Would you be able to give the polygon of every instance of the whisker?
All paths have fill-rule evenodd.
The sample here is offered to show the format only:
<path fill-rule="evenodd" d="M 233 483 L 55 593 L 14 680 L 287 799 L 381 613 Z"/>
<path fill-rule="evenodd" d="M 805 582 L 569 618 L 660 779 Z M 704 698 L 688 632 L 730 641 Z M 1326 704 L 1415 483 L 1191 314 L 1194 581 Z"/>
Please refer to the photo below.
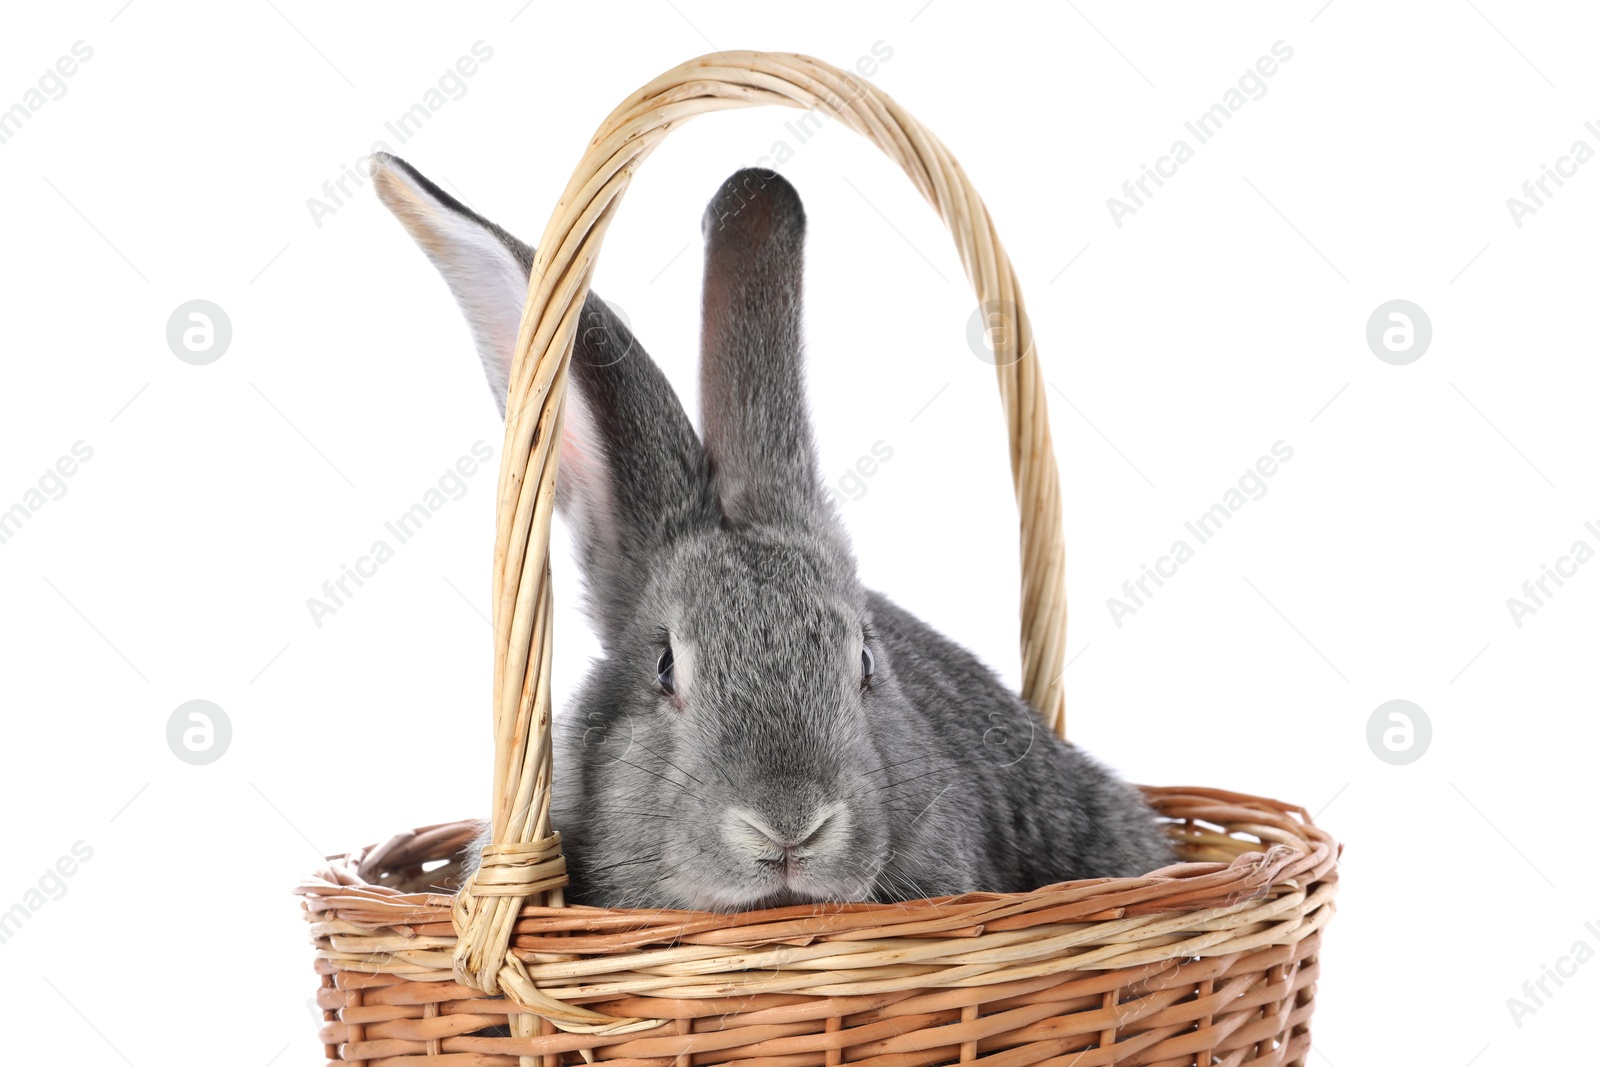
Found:
<path fill-rule="evenodd" d="M 613 757 L 615 761 L 651 775 L 678 788 L 697 800 L 701 798 L 685 785 L 655 771 L 619 757 Z"/>
<path fill-rule="evenodd" d="M 701 781 L 680 766 L 641 743 L 636 742 L 644 750 L 674 769 L 677 770 L 691 780 L 703 786 L 705 783 Z"/>
<path fill-rule="evenodd" d="M 659 862 L 663 857 L 659 855 L 650 856 L 618 861 L 604 866 L 592 868 L 587 872 L 591 876 L 604 873 L 618 868 L 642 863 Z"/>
<path fill-rule="evenodd" d="M 948 768 L 942 767 L 937 767 L 925 773 L 898 780 L 885 783 L 870 790 L 858 790 L 842 799 L 849 799 L 863 795 L 873 795 L 936 775 L 948 773 Z"/>
<path fill-rule="evenodd" d="M 676 816 L 669 813 L 638 811 L 615 809 L 605 809 L 595 808 L 587 810 L 591 813 L 605 815 L 626 815 L 662 819 L 671 819 Z"/>

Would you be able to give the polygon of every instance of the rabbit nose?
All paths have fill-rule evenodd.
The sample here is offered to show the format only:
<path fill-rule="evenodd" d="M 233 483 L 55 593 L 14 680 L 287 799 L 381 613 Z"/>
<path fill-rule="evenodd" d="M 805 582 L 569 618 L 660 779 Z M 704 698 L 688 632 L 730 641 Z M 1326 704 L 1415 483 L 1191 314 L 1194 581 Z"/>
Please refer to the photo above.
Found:
<path fill-rule="evenodd" d="M 796 832 L 774 828 L 768 821 L 746 810 L 736 810 L 732 812 L 736 819 L 750 829 L 754 830 L 765 843 L 778 850 L 785 861 L 794 859 L 798 851 L 815 845 L 827 835 L 834 819 L 841 809 L 836 806 L 830 806 L 818 812 Z"/>
<path fill-rule="evenodd" d="M 770 844 L 782 852 L 785 858 L 791 858 L 793 854 L 813 841 L 820 834 L 814 833 L 801 840 L 795 840 L 784 837 L 776 837 L 762 830 L 763 835 Z"/>

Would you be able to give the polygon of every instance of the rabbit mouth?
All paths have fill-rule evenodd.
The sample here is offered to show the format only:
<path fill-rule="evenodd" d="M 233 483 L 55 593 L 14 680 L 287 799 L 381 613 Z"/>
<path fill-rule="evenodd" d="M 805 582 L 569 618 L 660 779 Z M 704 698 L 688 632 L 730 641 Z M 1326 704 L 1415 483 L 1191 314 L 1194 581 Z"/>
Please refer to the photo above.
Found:
<path fill-rule="evenodd" d="M 851 816 L 842 803 L 822 803 L 801 815 L 790 811 L 768 815 L 744 806 L 730 806 L 724 813 L 718 835 L 722 862 L 735 876 L 722 885 L 699 887 L 721 907 L 747 909 L 860 899 L 868 888 L 850 877 L 849 864 L 840 865 L 851 854 Z"/>
<path fill-rule="evenodd" d="M 786 878 L 776 886 L 769 885 L 742 894 L 723 888 L 706 887 L 694 905 L 700 910 L 726 912 L 756 911 L 775 908 L 847 902 L 868 899 L 864 891 L 857 892 L 857 886 L 821 885 L 801 875 L 791 880 Z"/>
<path fill-rule="evenodd" d="M 748 843 L 731 855 L 724 852 L 719 863 L 680 867 L 680 884 L 693 907 L 703 910 L 731 912 L 870 899 L 872 880 L 836 853 L 836 849 L 784 848 L 765 840 L 760 848 Z M 727 873 L 725 877 L 714 876 L 718 867 Z"/>

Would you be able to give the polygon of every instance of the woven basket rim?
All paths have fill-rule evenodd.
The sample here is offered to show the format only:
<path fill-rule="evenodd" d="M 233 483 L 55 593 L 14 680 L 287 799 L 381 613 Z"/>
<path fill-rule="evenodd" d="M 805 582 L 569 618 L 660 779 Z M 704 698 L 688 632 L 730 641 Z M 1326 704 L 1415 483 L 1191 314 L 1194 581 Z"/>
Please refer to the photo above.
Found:
<path fill-rule="evenodd" d="M 1198 969 L 1280 969 L 1315 955 L 1322 928 L 1334 918 L 1340 846 L 1297 806 L 1218 789 L 1144 786 L 1151 802 L 1181 830 L 1218 826 L 1213 838 L 1238 850 L 1229 862 L 1183 862 L 1142 877 L 1071 881 L 1024 893 L 976 893 L 889 905 L 817 905 L 734 914 L 518 904 L 502 956 L 502 985 L 487 1002 L 453 967 L 459 944 L 453 896 L 368 883 L 362 869 L 384 855 L 393 866 L 418 870 L 441 850 L 458 850 L 475 834 L 476 822 L 445 823 L 397 835 L 381 846 L 344 855 L 297 889 L 318 945 L 316 970 L 340 989 L 356 991 L 411 982 L 424 999 L 477 1002 L 479 1016 L 502 1003 L 513 1018 L 542 1017 L 543 1035 L 530 1044 L 543 1053 L 606 1048 L 625 1058 L 655 1050 L 677 1055 L 705 1040 L 681 1028 L 692 1003 L 723 1005 L 738 1015 L 756 998 L 778 993 L 819 999 L 841 1015 L 878 997 L 973 989 L 1014 990 L 1085 981 L 1078 976 L 1104 974 L 1108 989 L 1135 988 L 1147 993 Z M 678 1029 L 658 1029 L 674 1018 Z"/>
<path fill-rule="evenodd" d="M 1139 786 L 1164 817 L 1182 809 L 1201 822 L 1219 825 L 1230 811 L 1242 821 L 1265 816 L 1263 825 L 1299 837 L 1299 844 L 1280 842 L 1242 851 L 1230 861 L 1181 861 L 1139 876 L 1069 880 L 1022 892 L 979 891 L 893 903 L 843 902 L 795 905 L 738 912 L 719 912 L 664 908 L 630 909 L 567 904 L 556 907 L 523 902 L 519 914 L 542 930 L 571 932 L 607 925 L 680 924 L 684 933 L 781 927 L 736 943 L 751 944 L 797 936 L 793 923 L 838 914 L 865 915 L 907 923 L 905 913 L 925 909 L 946 914 L 962 906 L 989 914 L 1008 905 L 1027 902 L 1112 918 L 1163 911 L 1184 912 L 1229 906 L 1259 899 L 1277 888 L 1323 877 L 1337 862 L 1343 847 L 1329 832 L 1314 823 L 1303 807 L 1264 797 L 1213 788 L 1190 786 Z M 455 894 L 441 887 L 439 892 L 409 892 L 369 880 L 367 871 L 382 870 L 394 854 L 428 850 L 428 842 L 471 837 L 479 821 L 469 819 L 433 824 L 401 832 L 382 842 L 325 857 L 329 864 L 306 879 L 293 891 L 299 896 L 366 902 L 375 907 L 450 908 Z M 577 952 L 581 942 L 563 942 Z"/>

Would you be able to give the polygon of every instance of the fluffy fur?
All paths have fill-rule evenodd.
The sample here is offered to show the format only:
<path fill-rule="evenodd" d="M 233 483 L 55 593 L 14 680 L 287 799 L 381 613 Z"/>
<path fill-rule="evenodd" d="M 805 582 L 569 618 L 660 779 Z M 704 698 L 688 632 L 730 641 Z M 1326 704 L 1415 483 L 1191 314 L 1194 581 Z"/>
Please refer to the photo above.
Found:
<path fill-rule="evenodd" d="M 703 217 L 706 252 L 702 338 L 702 442 L 658 368 L 602 300 L 590 293 L 573 357 L 569 421 L 558 480 L 557 507 L 577 525 L 587 604 L 605 651 L 559 724 L 553 821 L 563 834 L 574 902 L 620 907 L 657 906 L 732 910 L 818 901 L 911 899 L 977 890 L 1024 891 L 1067 879 L 1137 875 L 1173 862 L 1168 839 L 1142 797 L 1079 749 L 1048 734 L 1037 715 L 971 654 L 859 582 L 848 539 L 819 478 L 801 370 L 803 206 L 791 185 L 772 172 L 744 170 L 723 183 Z M 467 315 L 501 410 L 533 250 L 453 200 L 401 160 L 382 156 L 374 166 L 378 192 L 440 268 Z M 664 652 L 671 650 L 670 685 L 657 676 Z"/>

